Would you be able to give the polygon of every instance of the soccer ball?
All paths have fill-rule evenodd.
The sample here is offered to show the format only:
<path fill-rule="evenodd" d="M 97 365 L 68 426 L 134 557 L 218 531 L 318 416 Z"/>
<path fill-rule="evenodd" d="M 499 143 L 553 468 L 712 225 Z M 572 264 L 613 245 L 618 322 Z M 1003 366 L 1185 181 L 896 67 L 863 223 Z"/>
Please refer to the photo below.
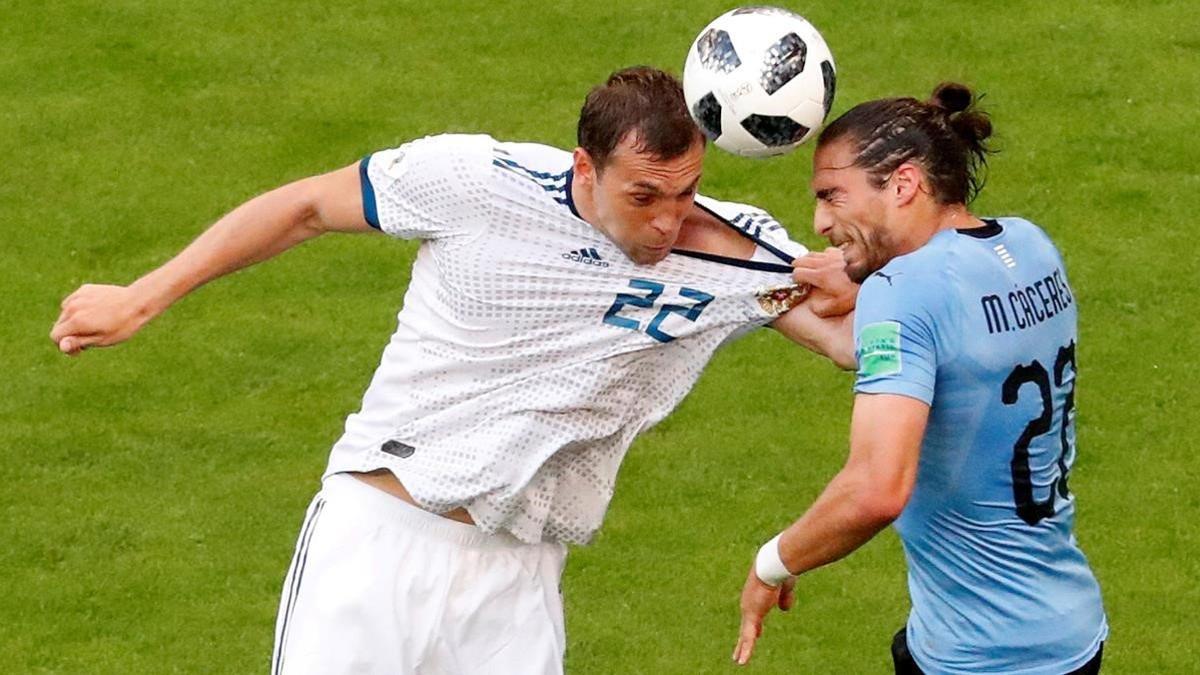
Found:
<path fill-rule="evenodd" d="M 787 153 L 811 137 L 820 127 L 829 112 L 835 93 L 836 73 L 832 54 L 818 30 L 803 17 L 784 9 L 772 7 L 742 7 L 719 16 L 702 31 L 691 46 L 683 70 L 684 95 L 691 114 L 704 134 L 718 147 L 741 156 L 763 157 Z"/>

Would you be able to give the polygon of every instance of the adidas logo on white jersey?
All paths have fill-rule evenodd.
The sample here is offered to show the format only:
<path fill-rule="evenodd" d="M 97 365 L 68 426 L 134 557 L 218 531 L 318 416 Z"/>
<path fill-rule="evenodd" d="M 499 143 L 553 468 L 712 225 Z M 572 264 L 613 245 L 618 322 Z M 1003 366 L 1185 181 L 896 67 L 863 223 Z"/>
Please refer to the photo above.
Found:
<path fill-rule="evenodd" d="M 585 264 L 601 267 L 609 267 L 609 263 L 602 260 L 595 248 L 583 248 L 562 254 L 562 258 Z"/>

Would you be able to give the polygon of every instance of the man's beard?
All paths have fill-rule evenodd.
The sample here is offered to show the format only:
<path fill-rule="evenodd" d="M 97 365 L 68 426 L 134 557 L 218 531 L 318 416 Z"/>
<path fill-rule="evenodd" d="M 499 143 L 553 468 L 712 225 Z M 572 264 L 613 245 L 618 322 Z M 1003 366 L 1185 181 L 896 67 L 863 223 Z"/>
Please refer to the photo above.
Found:
<path fill-rule="evenodd" d="M 864 238 L 861 247 L 861 260 L 855 264 L 846 266 L 846 272 L 852 281 L 861 284 L 873 273 L 883 268 L 895 255 L 891 253 L 893 249 L 890 239 L 885 233 L 879 230 L 871 230 Z"/>

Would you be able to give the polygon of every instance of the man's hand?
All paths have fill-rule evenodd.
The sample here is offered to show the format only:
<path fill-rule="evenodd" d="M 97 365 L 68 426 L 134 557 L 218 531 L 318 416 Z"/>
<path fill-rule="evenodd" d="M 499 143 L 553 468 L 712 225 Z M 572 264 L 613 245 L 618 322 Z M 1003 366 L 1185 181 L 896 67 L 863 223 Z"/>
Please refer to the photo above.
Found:
<path fill-rule="evenodd" d="M 114 345 L 127 339 L 135 333 L 153 316 L 132 288 L 121 286 L 88 284 L 81 287 L 65 299 L 61 305 L 61 313 L 49 336 L 62 352 L 69 355 L 76 355 L 88 347 Z"/>
<path fill-rule="evenodd" d="M 798 283 L 811 285 L 812 289 L 806 302 L 816 315 L 824 318 L 845 315 L 854 309 L 859 285 L 852 282 L 845 272 L 845 263 L 841 249 L 831 247 L 817 253 L 810 253 L 795 260 L 793 264 L 793 279 Z"/>
<path fill-rule="evenodd" d="M 738 639 L 732 658 L 738 665 L 745 665 L 751 657 L 756 640 L 761 636 L 764 618 L 773 606 L 778 606 L 781 611 L 787 611 L 794 605 L 794 593 L 795 577 L 788 578 L 778 587 L 769 586 L 759 579 L 752 564 L 744 587 L 741 600 L 741 625 Z"/>

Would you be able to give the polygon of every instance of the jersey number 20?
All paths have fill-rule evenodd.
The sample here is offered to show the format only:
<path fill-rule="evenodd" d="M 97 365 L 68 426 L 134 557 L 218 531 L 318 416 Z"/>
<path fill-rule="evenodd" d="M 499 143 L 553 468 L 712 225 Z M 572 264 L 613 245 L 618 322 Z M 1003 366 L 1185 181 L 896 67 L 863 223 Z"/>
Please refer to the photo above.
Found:
<path fill-rule="evenodd" d="M 664 343 L 673 341 L 677 337 L 664 332 L 661 327 L 662 322 L 673 313 L 681 316 L 687 320 L 694 322 L 715 297 L 695 289 L 684 287 L 679 288 L 679 295 L 695 301 L 692 305 L 674 304 L 663 304 L 656 316 L 644 327 L 636 320 L 619 314 L 626 305 L 652 309 L 666 287 L 663 284 L 645 279 L 630 279 L 629 287 L 643 292 L 643 294 L 619 293 L 603 318 L 604 323 L 636 331 L 643 331 L 654 339 Z"/>
<path fill-rule="evenodd" d="M 1050 431 L 1052 426 L 1054 410 L 1052 401 L 1050 376 L 1045 367 L 1036 359 L 1029 364 L 1016 366 L 1003 383 L 1002 398 L 1004 404 L 1012 405 L 1017 402 L 1022 385 L 1029 383 L 1036 384 L 1041 396 L 1042 412 L 1039 417 L 1029 422 L 1015 444 L 1011 467 L 1014 496 L 1017 513 L 1027 524 L 1035 525 L 1043 519 L 1054 516 L 1056 494 L 1064 499 L 1069 496 L 1067 458 L 1070 450 L 1067 431 L 1074 400 L 1074 376 L 1070 382 L 1061 412 L 1060 453 L 1058 459 L 1059 476 L 1054 480 L 1048 498 L 1040 502 L 1034 497 L 1031 476 L 1029 448 L 1033 439 Z M 1067 365 L 1075 375 L 1075 344 L 1073 340 L 1069 345 L 1059 348 L 1054 366 L 1055 387 L 1063 387 Z"/>

